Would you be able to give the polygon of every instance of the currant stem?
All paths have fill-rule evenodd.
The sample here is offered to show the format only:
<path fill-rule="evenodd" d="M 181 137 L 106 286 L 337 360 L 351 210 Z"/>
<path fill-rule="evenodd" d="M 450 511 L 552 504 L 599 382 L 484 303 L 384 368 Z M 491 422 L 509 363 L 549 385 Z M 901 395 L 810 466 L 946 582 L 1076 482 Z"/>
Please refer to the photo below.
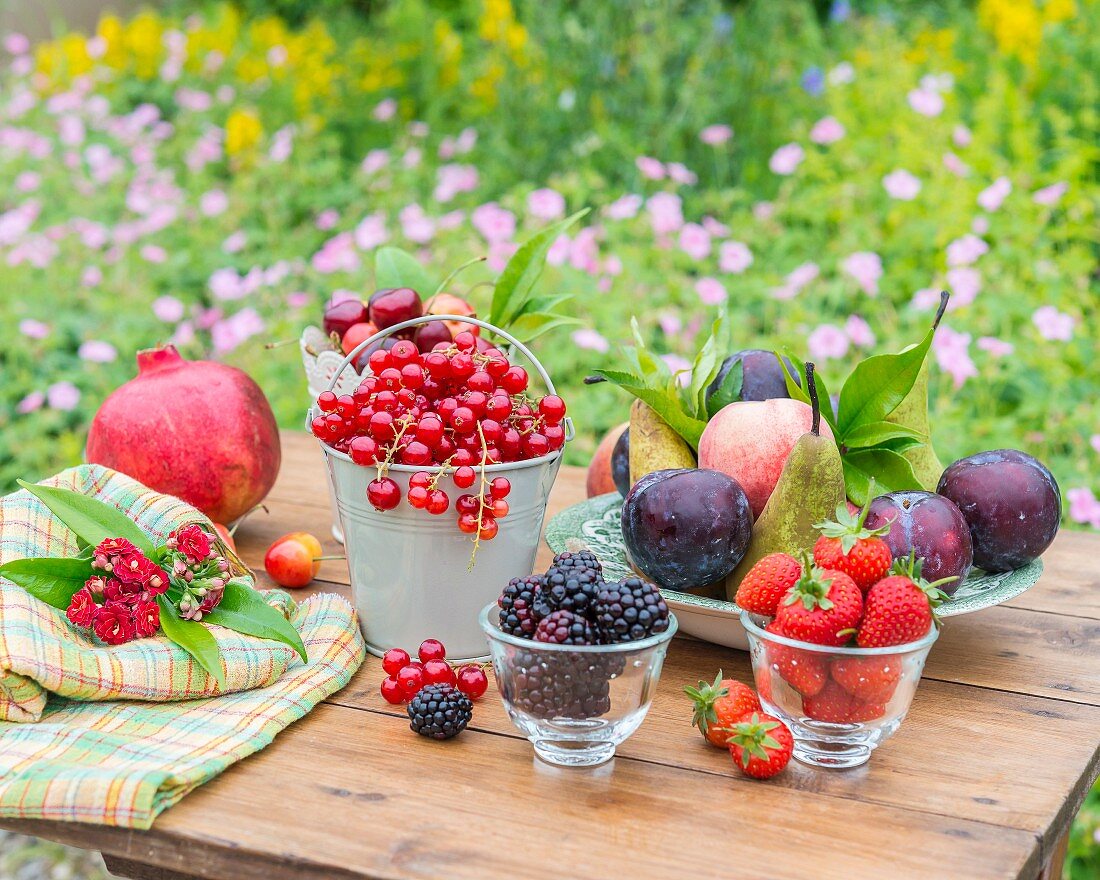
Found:
<path fill-rule="evenodd" d="M 486 474 L 487 452 L 487 445 L 480 421 L 477 421 L 477 428 L 482 448 L 482 453 L 480 467 L 480 483 L 477 528 L 470 560 L 467 571 L 472 571 L 480 544 L 480 534 L 482 527 L 484 513 L 486 505 L 485 496 L 488 485 Z"/>

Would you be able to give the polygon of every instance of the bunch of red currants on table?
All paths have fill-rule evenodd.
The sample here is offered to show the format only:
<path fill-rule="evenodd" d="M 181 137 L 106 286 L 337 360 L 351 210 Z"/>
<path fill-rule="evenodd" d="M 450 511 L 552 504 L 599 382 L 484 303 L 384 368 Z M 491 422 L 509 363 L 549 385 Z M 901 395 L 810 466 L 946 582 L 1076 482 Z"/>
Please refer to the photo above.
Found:
<path fill-rule="evenodd" d="M 382 666 L 388 677 L 383 680 L 380 687 L 381 696 L 389 703 L 395 705 L 407 704 L 411 728 L 420 735 L 436 739 L 449 739 L 464 730 L 472 716 L 472 703 L 484 695 L 488 687 L 488 680 L 484 669 L 476 663 L 466 663 L 455 669 L 446 659 L 446 648 L 438 639 L 427 639 L 418 648 L 418 660 L 413 660 L 407 651 L 401 648 L 392 648 L 383 655 Z"/>

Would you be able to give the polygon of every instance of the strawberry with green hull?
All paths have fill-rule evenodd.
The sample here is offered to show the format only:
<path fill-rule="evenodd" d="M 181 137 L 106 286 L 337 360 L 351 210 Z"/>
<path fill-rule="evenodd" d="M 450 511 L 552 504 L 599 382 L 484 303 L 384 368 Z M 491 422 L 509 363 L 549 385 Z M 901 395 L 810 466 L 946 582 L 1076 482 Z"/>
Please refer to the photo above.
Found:
<path fill-rule="evenodd" d="M 822 645 L 839 646 L 846 644 L 859 626 L 863 613 L 862 593 L 851 577 L 841 571 L 827 570 L 811 565 L 808 559 L 803 563 L 803 574 L 792 587 L 778 608 L 775 621 L 784 635 L 790 638 Z"/>
<path fill-rule="evenodd" d="M 763 558 L 750 569 L 741 582 L 735 595 L 735 601 L 738 606 L 753 613 L 771 617 L 775 617 L 779 606 L 789 591 L 802 576 L 803 570 L 797 559 L 786 553 L 773 553 Z"/>
<path fill-rule="evenodd" d="M 921 562 L 911 555 L 907 560 L 897 560 L 892 570 L 893 574 L 877 582 L 867 591 L 864 616 L 858 631 L 856 640 L 859 647 L 869 648 L 899 645 L 918 640 L 926 636 L 936 622 L 935 609 L 948 597 L 939 587 L 956 579 L 946 578 L 930 583 L 921 577 Z"/>
<path fill-rule="evenodd" d="M 812 696 L 821 691 L 828 679 L 827 661 L 819 653 L 789 646 L 772 641 L 767 647 L 768 662 L 790 686 L 804 696 Z M 777 622 L 773 621 L 765 627 L 766 631 L 777 635 L 786 636 Z"/>
<path fill-rule="evenodd" d="M 788 764 L 792 754 L 794 742 L 791 732 L 780 719 L 768 714 L 755 711 L 742 717 L 729 731 L 729 749 L 734 761 L 745 775 L 758 779 L 767 779 L 780 773 Z"/>
<path fill-rule="evenodd" d="M 851 694 L 834 680 L 829 680 L 819 693 L 803 700 L 803 713 L 813 720 L 840 724 L 847 724 L 873 721 L 883 717 L 886 713 L 886 706 L 884 702 L 864 701 Z"/>
<path fill-rule="evenodd" d="M 901 679 L 903 658 L 899 655 L 872 655 L 863 657 L 855 656 L 839 656 L 832 661 L 830 672 L 833 680 L 854 697 L 865 702 L 886 703 L 891 699 Z"/>
<path fill-rule="evenodd" d="M 868 528 L 865 524 L 870 505 L 869 501 L 854 515 L 845 504 L 836 508 L 835 519 L 815 524 L 821 535 L 813 546 L 813 556 L 816 564 L 822 568 L 840 571 L 848 575 L 864 593 L 875 583 L 887 574 L 893 559 L 891 549 L 881 537 L 891 531 L 888 524 L 875 529 Z"/>
<path fill-rule="evenodd" d="M 709 684 L 701 680 L 696 687 L 684 686 L 684 692 L 694 703 L 692 725 L 698 728 L 708 742 L 720 748 L 727 748 L 731 729 L 736 722 L 748 713 L 762 709 L 755 693 L 746 685 L 734 679 L 723 678 L 720 670 L 713 683 Z"/>

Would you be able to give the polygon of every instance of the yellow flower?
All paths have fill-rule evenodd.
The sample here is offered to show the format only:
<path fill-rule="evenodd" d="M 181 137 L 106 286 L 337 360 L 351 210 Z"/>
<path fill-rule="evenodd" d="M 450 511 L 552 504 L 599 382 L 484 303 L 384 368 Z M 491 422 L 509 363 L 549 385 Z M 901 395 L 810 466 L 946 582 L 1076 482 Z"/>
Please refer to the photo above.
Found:
<path fill-rule="evenodd" d="M 117 69 L 123 68 L 126 64 L 126 50 L 123 44 L 123 24 L 117 16 L 109 14 L 101 17 L 97 25 L 96 34 L 105 43 L 105 50 L 101 60 L 105 65 Z"/>
<path fill-rule="evenodd" d="M 499 60 L 493 59 L 484 73 L 472 82 L 470 88 L 471 94 L 491 107 L 497 103 L 497 86 L 504 75 L 504 68 Z"/>
<path fill-rule="evenodd" d="M 990 32 L 1000 52 L 1018 57 L 1028 67 L 1035 66 L 1042 34 L 1040 13 L 1033 0 L 979 0 L 978 17 L 980 24 Z"/>
<path fill-rule="evenodd" d="M 444 19 L 440 19 L 435 22 L 434 31 L 434 38 L 436 50 L 435 55 L 439 63 L 439 72 L 438 77 L 439 85 L 444 88 L 451 88 L 458 83 L 460 75 L 460 64 L 463 54 L 463 46 L 460 38 Z"/>
<path fill-rule="evenodd" d="M 479 23 L 479 36 L 486 41 L 495 42 L 502 39 L 506 36 L 507 29 L 514 21 L 514 13 L 510 0 L 486 0 L 484 13 Z"/>
<path fill-rule="evenodd" d="M 143 12 L 133 18 L 123 29 L 121 41 L 126 52 L 133 63 L 135 73 L 141 78 L 152 79 L 157 75 L 161 58 L 164 54 L 163 37 L 163 28 L 159 19 L 153 12 Z"/>
<path fill-rule="evenodd" d="M 42 43 L 37 46 L 35 52 L 35 70 L 46 77 L 53 86 L 61 87 L 66 85 L 74 78 L 89 72 L 95 64 L 87 51 L 86 39 L 80 34 L 70 33 L 55 41 Z"/>
<path fill-rule="evenodd" d="M 260 141 L 263 133 L 263 128 L 259 118 L 253 110 L 246 110 L 236 109 L 229 115 L 225 127 L 225 148 L 228 156 L 237 156 L 243 153 L 252 151 Z"/>
<path fill-rule="evenodd" d="M 1072 19 L 1076 16 L 1077 10 L 1073 0 L 1047 0 L 1043 7 L 1042 14 L 1044 22 L 1053 24 Z"/>

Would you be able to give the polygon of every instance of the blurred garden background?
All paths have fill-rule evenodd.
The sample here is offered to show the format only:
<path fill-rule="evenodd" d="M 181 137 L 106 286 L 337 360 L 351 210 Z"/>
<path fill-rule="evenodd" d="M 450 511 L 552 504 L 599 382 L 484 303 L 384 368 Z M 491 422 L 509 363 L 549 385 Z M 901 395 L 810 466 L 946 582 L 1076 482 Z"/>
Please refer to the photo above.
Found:
<path fill-rule="evenodd" d="M 283 426 L 299 428 L 307 399 L 298 346 L 264 347 L 298 337 L 330 298 L 373 291 L 373 250 L 386 243 L 413 251 L 435 278 L 478 254 L 489 259 L 464 273 L 452 290 L 487 312 L 490 281 L 522 240 L 579 208 L 592 213 L 551 247 L 543 291 L 572 296 L 535 344 L 568 401 L 580 432 L 568 457 L 584 464 L 604 430 L 626 418 L 628 400 L 613 387 L 581 385 L 592 368 L 613 366 L 632 317 L 675 369 L 687 364 L 720 306 L 733 317 L 735 347 L 784 346 L 814 359 L 835 389 L 858 358 L 915 343 L 928 328 L 942 287 L 952 291 L 951 307 L 935 340 L 932 386 L 933 441 L 945 462 L 988 447 L 1018 446 L 1049 464 L 1063 488 L 1067 526 L 1100 529 L 1100 185 L 1100 2 L 1093 0 L 878 1 L 729 0 L 243 0 L 237 3 L 169 2 L 99 14 L 96 5 L 0 2 L 0 273 L 0 370 L 0 492 L 79 461 L 90 419 L 107 393 L 134 374 L 134 352 L 171 340 L 188 357 L 221 359 L 245 368 L 264 388 Z M 62 848 L 0 840 L 0 878 L 98 876 Z M 1075 825 L 1066 877 L 1100 877 L 1100 799 L 1094 791 Z"/>

